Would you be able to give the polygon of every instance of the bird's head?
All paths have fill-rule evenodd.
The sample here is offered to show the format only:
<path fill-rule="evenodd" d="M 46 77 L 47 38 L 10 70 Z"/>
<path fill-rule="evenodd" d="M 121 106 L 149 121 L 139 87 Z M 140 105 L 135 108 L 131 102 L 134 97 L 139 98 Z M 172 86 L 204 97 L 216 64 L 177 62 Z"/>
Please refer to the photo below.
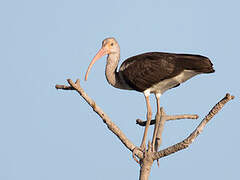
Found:
<path fill-rule="evenodd" d="M 85 75 L 85 81 L 87 80 L 88 74 L 89 73 L 91 68 L 96 61 L 105 55 L 116 54 L 114 53 L 119 53 L 120 49 L 120 48 L 116 40 L 114 39 L 116 38 L 110 37 L 112 38 L 107 38 L 102 41 L 102 46 L 101 48 L 92 60 L 88 67 L 87 71 Z"/>

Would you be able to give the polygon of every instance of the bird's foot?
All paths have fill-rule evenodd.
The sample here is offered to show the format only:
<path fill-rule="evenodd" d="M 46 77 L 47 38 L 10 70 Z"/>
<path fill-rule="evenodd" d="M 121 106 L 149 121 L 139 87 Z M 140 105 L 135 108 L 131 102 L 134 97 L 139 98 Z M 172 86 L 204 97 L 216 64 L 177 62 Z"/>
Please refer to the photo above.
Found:
<path fill-rule="evenodd" d="M 139 149 L 143 152 L 147 151 L 146 150 L 146 146 L 143 142 L 143 145 L 142 143 Z"/>
<path fill-rule="evenodd" d="M 141 165 L 141 160 L 139 161 L 136 156 L 136 151 L 140 151 L 144 153 L 146 150 L 146 146 L 147 145 L 143 144 L 139 147 L 141 148 L 137 147 L 136 146 L 133 150 L 132 155 L 133 159 L 139 164 Z"/>
<path fill-rule="evenodd" d="M 139 164 L 140 164 L 140 162 L 137 158 L 136 155 L 136 151 L 141 149 L 137 147 L 135 147 L 132 152 L 132 156 L 135 161 Z"/>

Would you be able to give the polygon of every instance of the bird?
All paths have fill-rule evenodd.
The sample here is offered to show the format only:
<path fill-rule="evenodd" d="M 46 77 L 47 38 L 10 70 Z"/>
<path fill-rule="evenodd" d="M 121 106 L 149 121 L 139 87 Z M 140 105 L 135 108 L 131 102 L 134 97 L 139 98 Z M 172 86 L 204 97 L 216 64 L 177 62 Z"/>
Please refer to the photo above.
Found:
<path fill-rule="evenodd" d="M 107 58 L 105 72 L 106 78 L 109 84 L 116 88 L 127 90 L 134 90 L 143 93 L 146 101 L 147 111 L 147 122 L 145 128 L 143 137 L 141 142 L 140 149 L 144 151 L 146 147 L 145 143 L 146 143 L 147 134 L 152 115 L 152 112 L 149 99 L 150 94 L 155 94 L 157 105 L 157 111 L 156 116 L 160 117 L 160 97 L 164 92 L 177 86 L 191 78 L 199 74 L 211 73 L 215 72 L 213 65 L 209 58 L 201 55 L 189 54 L 182 54 L 162 52 L 149 52 L 141 54 L 128 58 L 123 62 L 117 71 L 120 58 L 120 46 L 114 37 L 110 37 L 103 40 L 101 49 L 97 53 L 92 60 L 89 65 L 85 75 L 85 81 L 87 81 L 88 75 L 94 63 L 103 56 L 107 55 Z M 154 147 L 159 122 L 161 118 L 156 118 L 156 121 L 152 140 L 152 144 Z"/>

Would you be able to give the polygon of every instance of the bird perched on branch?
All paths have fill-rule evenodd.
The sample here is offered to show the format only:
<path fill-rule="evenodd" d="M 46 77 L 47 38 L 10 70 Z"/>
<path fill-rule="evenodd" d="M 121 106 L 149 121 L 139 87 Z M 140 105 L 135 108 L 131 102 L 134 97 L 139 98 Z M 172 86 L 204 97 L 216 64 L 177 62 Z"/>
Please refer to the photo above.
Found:
<path fill-rule="evenodd" d="M 149 98 L 151 93 L 155 94 L 157 102 L 157 115 L 160 115 L 160 104 L 159 99 L 162 94 L 169 89 L 174 88 L 178 86 L 182 83 L 196 75 L 201 74 L 210 73 L 214 72 L 213 66 L 210 60 L 206 57 L 200 55 L 186 54 L 165 53 L 161 52 L 150 52 L 134 56 L 127 59 L 122 63 L 118 72 L 117 69 L 120 57 L 120 48 L 118 42 L 113 38 L 107 38 L 102 42 L 102 46 L 91 62 L 88 68 L 85 76 L 85 80 L 87 80 L 89 72 L 94 63 L 104 55 L 108 55 L 107 60 L 105 72 L 108 83 L 117 88 L 121 89 L 138 91 L 143 93 L 145 97 L 146 101 L 147 109 L 147 121 L 142 141 L 140 147 L 143 151 L 145 149 L 145 145 L 146 141 L 147 133 L 150 124 L 152 113 Z M 156 121 L 152 142 L 153 147 L 154 146 L 159 122 L 159 117 Z"/>

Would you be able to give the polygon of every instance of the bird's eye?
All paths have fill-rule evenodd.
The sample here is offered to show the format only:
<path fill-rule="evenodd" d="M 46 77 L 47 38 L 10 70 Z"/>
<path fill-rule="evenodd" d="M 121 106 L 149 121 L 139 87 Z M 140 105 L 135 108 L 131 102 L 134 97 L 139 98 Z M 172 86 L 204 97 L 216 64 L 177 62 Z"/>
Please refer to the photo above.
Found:
<path fill-rule="evenodd" d="M 109 44 L 112 46 L 115 44 L 113 43 Z"/>

